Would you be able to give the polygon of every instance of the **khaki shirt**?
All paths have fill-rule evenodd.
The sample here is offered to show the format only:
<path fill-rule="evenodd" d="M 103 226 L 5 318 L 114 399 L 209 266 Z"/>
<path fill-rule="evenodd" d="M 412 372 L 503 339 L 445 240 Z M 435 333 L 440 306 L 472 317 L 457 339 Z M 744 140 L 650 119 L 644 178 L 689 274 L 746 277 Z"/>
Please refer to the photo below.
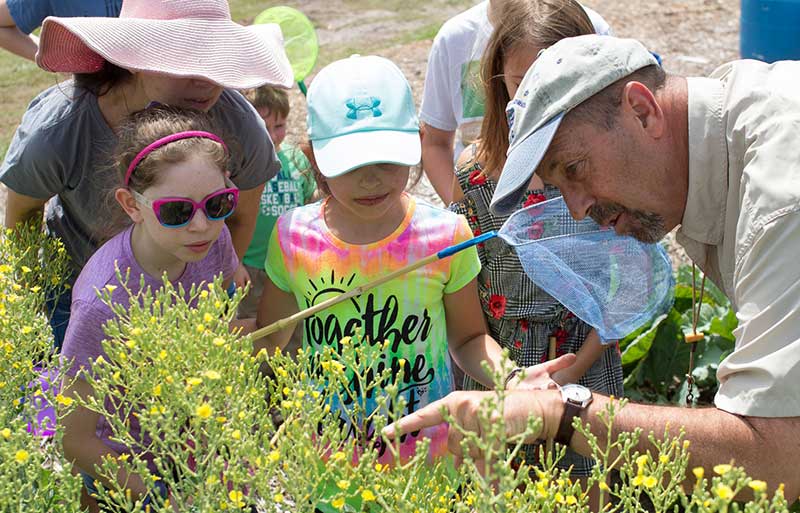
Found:
<path fill-rule="evenodd" d="M 735 351 L 720 364 L 717 374 L 720 385 L 715 401 L 717 407 L 728 412 L 750 416 L 783 417 L 800 416 L 800 228 L 800 62 L 787 62 L 769 65 L 755 61 L 738 61 L 718 68 L 711 77 L 688 79 L 689 145 L 689 186 L 686 209 L 677 238 L 692 259 L 731 299 L 738 316 Z"/>

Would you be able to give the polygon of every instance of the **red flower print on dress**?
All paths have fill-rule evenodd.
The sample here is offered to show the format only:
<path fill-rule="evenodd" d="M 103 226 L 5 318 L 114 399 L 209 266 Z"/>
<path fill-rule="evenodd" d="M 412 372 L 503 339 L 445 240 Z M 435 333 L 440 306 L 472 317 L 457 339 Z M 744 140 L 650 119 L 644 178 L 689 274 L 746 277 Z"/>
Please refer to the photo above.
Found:
<path fill-rule="evenodd" d="M 544 232 L 544 225 L 542 221 L 537 221 L 528 227 L 528 236 L 529 240 L 537 240 L 543 236 Z"/>
<path fill-rule="evenodd" d="M 529 330 L 529 323 L 527 319 L 521 319 L 519 322 L 519 326 L 521 330 L 521 331 L 526 332 Z"/>
<path fill-rule="evenodd" d="M 566 348 L 562 346 L 564 346 L 567 341 L 569 337 L 570 333 L 562 328 L 558 328 L 551 334 L 556 340 L 556 355 L 560 356 L 566 353 Z"/>
<path fill-rule="evenodd" d="M 482 171 L 478 169 L 471 172 L 468 178 L 468 182 L 472 185 L 482 185 L 486 183 L 486 177 Z"/>
<path fill-rule="evenodd" d="M 523 207 L 528 207 L 545 201 L 546 197 L 542 194 L 529 193 L 526 199 L 523 203 Z"/>
<path fill-rule="evenodd" d="M 536 194 L 529 192 L 526 199 L 523 203 L 524 208 L 532 206 L 542 202 L 546 201 L 546 197 L 542 194 Z M 530 214 L 536 216 L 541 215 L 544 211 L 544 207 L 540 207 L 531 209 Z"/>
<path fill-rule="evenodd" d="M 492 294 L 489 300 L 489 309 L 491 314 L 494 319 L 501 319 L 505 313 L 506 305 L 506 297 L 502 295 Z"/>
<path fill-rule="evenodd" d="M 521 349 L 523 344 L 521 340 L 516 340 L 514 343 L 514 348 L 517 349 Z"/>

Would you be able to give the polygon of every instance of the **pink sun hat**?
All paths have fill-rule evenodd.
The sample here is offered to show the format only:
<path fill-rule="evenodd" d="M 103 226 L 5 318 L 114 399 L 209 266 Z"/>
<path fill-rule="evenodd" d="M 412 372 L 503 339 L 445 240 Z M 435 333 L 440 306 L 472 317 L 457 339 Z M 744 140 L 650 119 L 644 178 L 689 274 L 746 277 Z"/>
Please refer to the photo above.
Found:
<path fill-rule="evenodd" d="M 205 79 L 230 89 L 246 89 L 268 84 L 290 88 L 293 84 L 292 69 L 282 45 L 282 38 L 268 29 L 250 29 L 232 21 L 227 0 L 124 0 L 119 18 L 91 17 L 47 17 L 43 23 L 36 63 L 47 72 L 90 73 L 100 71 L 106 61 L 128 70 L 156 73 L 177 77 Z"/>

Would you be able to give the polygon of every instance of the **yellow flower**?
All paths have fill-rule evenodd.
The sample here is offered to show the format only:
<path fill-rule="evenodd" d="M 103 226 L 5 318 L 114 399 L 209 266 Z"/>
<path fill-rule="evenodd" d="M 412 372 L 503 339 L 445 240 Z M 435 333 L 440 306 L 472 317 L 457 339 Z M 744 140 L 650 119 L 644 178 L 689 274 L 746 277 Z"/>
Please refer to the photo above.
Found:
<path fill-rule="evenodd" d="M 692 469 L 693 474 L 694 474 L 698 481 L 702 479 L 704 476 L 704 468 L 699 466 Z"/>
<path fill-rule="evenodd" d="M 342 338 L 340 342 L 343 346 L 347 346 L 349 345 L 351 341 L 351 337 L 350 336 L 346 336 Z"/>
<path fill-rule="evenodd" d="M 662 454 L 662 455 L 659 456 L 659 462 L 662 464 L 667 464 L 669 461 L 669 459 L 667 455 Z"/>
<path fill-rule="evenodd" d="M 645 466 L 645 465 L 648 461 L 648 455 L 644 454 L 639 456 L 635 459 L 637 465 L 640 469 Z"/>
<path fill-rule="evenodd" d="M 268 456 L 268 458 L 272 463 L 277 462 L 280 458 L 280 453 L 277 451 L 271 451 Z"/>
<path fill-rule="evenodd" d="M 644 484 L 645 476 L 641 474 L 640 474 L 633 478 L 632 482 L 633 486 L 641 486 Z"/>
<path fill-rule="evenodd" d="M 30 273 L 31 271 L 31 269 L 27 266 L 23 265 L 22 264 L 21 269 L 24 274 Z"/>
<path fill-rule="evenodd" d="M 109 293 L 113 293 L 115 289 L 116 291 L 117 286 L 109 284 L 108 283 L 105 287 L 105 288 Z"/>
<path fill-rule="evenodd" d="M 766 490 L 766 486 L 767 486 L 765 482 L 760 480 L 750 480 L 752 481 L 748 482 L 748 486 L 753 490 L 757 492 L 763 492 Z"/>
<path fill-rule="evenodd" d="M 376 498 L 373 492 L 369 489 L 365 489 L 361 494 L 362 499 L 365 503 L 366 502 L 374 501 Z"/>
<path fill-rule="evenodd" d="M 658 480 L 653 476 L 646 476 L 643 483 L 645 488 L 651 489 L 652 488 L 658 483 Z"/>
<path fill-rule="evenodd" d="M 343 490 L 348 489 L 351 483 L 347 480 L 343 479 L 341 480 L 340 480 L 336 483 L 339 488 Z"/>
<path fill-rule="evenodd" d="M 607 483 L 601 481 L 598 486 L 601 490 L 605 491 L 609 491 L 610 489 Z"/>
<path fill-rule="evenodd" d="M 730 471 L 733 467 L 729 464 L 720 464 L 713 467 L 714 472 L 718 474 L 719 475 L 723 475 Z"/>
<path fill-rule="evenodd" d="M 221 377 L 220 373 L 214 370 L 206 370 L 208 371 L 204 371 L 203 376 L 211 380 L 217 380 L 221 378 Z"/>
<path fill-rule="evenodd" d="M 225 423 L 227 420 L 228 419 L 224 416 L 219 416 L 215 418 L 218 423 Z"/>
<path fill-rule="evenodd" d="M 241 434 L 240 430 L 237 429 L 233 431 L 231 437 L 235 440 L 240 440 L 241 438 Z"/>
<path fill-rule="evenodd" d="M 159 353 L 159 359 L 164 360 L 167 358 L 168 354 L 165 350 L 161 350 Z"/>
<path fill-rule="evenodd" d="M 343 461 L 346 457 L 345 453 L 341 451 L 338 451 L 332 455 L 331 458 L 334 462 L 338 462 Z"/>
<path fill-rule="evenodd" d="M 7 264 L 1 264 L 0 267 L 0 273 L 7 273 L 11 271 L 12 271 L 12 267 Z"/>
<path fill-rule="evenodd" d="M 161 394 L 161 386 L 162 385 L 158 384 L 153 388 L 152 392 L 155 397 L 159 397 Z"/>
<path fill-rule="evenodd" d="M 27 450 L 21 449 L 16 452 L 14 457 L 15 461 L 19 464 L 23 464 L 27 462 L 28 461 L 30 456 Z"/>
<path fill-rule="evenodd" d="M 723 500 L 728 501 L 732 499 L 734 495 L 733 490 L 728 486 L 721 483 L 715 487 L 714 492 L 717 496 Z"/>
<path fill-rule="evenodd" d="M 56 401 L 64 406 L 68 407 L 73 404 L 73 400 L 71 397 L 67 397 L 59 393 L 56 397 Z"/>
<path fill-rule="evenodd" d="M 0 430 L 0 436 L 7 440 L 10 439 L 12 433 L 10 429 L 8 428 L 2 428 L 4 429 Z"/>
<path fill-rule="evenodd" d="M 205 330 L 205 326 L 202 324 L 198 324 L 196 327 L 197 334 L 198 333 L 203 333 Z"/>
<path fill-rule="evenodd" d="M 210 475 L 206 480 L 206 484 L 211 486 L 216 484 L 219 482 L 219 478 L 215 475 Z"/>
<path fill-rule="evenodd" d="M 578 500 L 577 499 L 574 495 L 568 495 L 566 498 L 566 502 L 568 505 L 572 505 L 577 504 Z"/>
<path fill-rule="evenodd" d="M 212 341 L 212 343 L 216 346 L 221 346 L 225 344 L 225 339 L 221 337 L 215 337 Z"/>
<path fill-rule="evenodd" d="M 345 499 L 341 497 L 334 499 L 331 504 L 334 508 L 338 509 L 342 509 L 345 503 Z"/>
<path fill-rule="evenodd" d="M 276 493 L 273 497 L 274 502 L 277 503 L 281 503 L 284 501 L 284 497 L 282 494 L 278 493 Z"/>
<path fill-rule="evenodd" d="M 142 329 L 138 327 L 136 327 L 131 330 L 131 336 L 136 337 L 141 336 L 142 334 Z"/>
<path fill-rule="evenodd" d="M 193 377 L 191 377 L 186 380 L 187 385 L 191 386 L 195 386 L 199 385 L 203 382 L 201 378 Z"/>
<path fill-rule="evenodd" d="M 30 326 L 25 326 L 21 329 L 21 333 L 24 334 L 28 334 L 32 332 L 33 330 L 34 329 Z"/>
<path fill-rule="evenodd" d="M 204 322 L 209 323 L 213 321 L 214 319 L 214 317 L 209 313 L 205 313 L 203 318 Z"/>
<path fill-rule="evenodd" d="M 229 492 L 229 499 L 233 502 L 235 506 L 241 508 L 245 506 L 245 502 L 243 500 L 243 494 L 241 491 L 233 490 Z"/>
<path fill-rule="evenodd" d="M 207 403 L 203 403 L 196 408 L 196 415 L 201 418 L 206 419 L 212 415 L 213 411 L 212 407 Z"/>
<path fill-rule="evenodd" d="M 226 394 L 230 395 L 232 392 L 233 387 L 229 385 L 225 387 L 225 390 Z"/>

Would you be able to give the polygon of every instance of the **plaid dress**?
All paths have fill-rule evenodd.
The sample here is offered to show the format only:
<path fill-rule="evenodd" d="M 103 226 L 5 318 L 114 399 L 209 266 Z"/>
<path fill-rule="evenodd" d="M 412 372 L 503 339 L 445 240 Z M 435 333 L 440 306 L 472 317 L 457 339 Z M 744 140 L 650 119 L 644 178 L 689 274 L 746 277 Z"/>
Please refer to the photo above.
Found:
<path fill-rule="evenodd" d="M 529 366 L 547 361 L 550 336 L 556 338 L 556 356 L 579 351 L 591 327 L 576 317 L 552 297 L 533 283 L 527 276 L 514 250 L 498 237 L 477 246 L 482 268 L 477 280 L 480 300 L 491 335 L 503 347 L 508 349 L 512 359 L 520 366 Z M 484 176 L 479 163 L 475 161 L 476 146 L 470 145 L 472 159 L 455 172 L 465 199 L 450 205 L 450 209 L 465 216 L 475 235 L 494 230 L 499 230 L 508 217 L 499 217 L 492 214 L 488 208 L 496 186 L 496 181 Z M 621 397 L 623 393 L 623 376 L 619 349 L 609 348 L 577 382 L 592 390 Z M 594 461 L 569 450 L 558 466 L 562 468 L 573 467 L 572 476 L 588 476 Z M 544 189 L 528 191 L 523 205 L 527 206 L 560 196 L 560 190 L 547 185 Z M 467 375 L 464 381 L 464 390 L 479 390 L 484 388 Z M 530 462 L 532 449 L 527 451 Z"/>

